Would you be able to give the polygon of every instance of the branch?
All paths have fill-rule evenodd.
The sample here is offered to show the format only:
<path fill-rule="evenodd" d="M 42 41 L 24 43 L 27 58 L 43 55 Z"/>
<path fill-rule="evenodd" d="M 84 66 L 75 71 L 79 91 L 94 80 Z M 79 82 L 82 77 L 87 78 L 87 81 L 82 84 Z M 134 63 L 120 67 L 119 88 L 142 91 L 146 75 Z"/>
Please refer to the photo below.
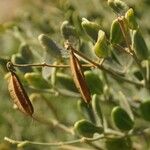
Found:
<path fill-rule="evenodd" d="M 147 80 L 146 73 L 145 75 L 144 70 L 139 59 L 137 57 L 135 53 L 132 48 L 131 48 L 129 39 L 125 29 L 124 22 L 121 17 L 118 17 L 118 22 L 120 26 L 123 36 L 125 40 L 125 41 L 130 53 L 131 53 L 131 55 L 135 61 L 137 65 L 141 71 L 143 77 L 145 82 L 145 85 L 147 85 L 148 81 Z"/>
<path fill-rule="evenodd" d="M 69 65 L 63 65 L 65 64 L 60 65 L 50 64 L 44 63 L 30 64 L 16 64 L 12 63 L 13 66 L 16 67 L 50 67 L 63 68 L 68 68 L 71 66 Z M 93 67 L 93 65 L 87 64 L 82 64 L 83 67 Z"/>
<path fill-rule="evenodd" d="M 142 87 L 144 86 L 143 83 L 139 82 L 136 82 L 128 79 L 124 77 L 120 76 L 121 75 L 113 71 L 106 68 L 100 64 L 99 64 L 88 58 L 80 52 L 72 48 L 72 49 L 74 52 L 75 53 L 79 56 L 81 57 L 96 67 L 104 71 L 113 77 L 113 78 L 122 80 L 122 81 L 135 85 Z"/>
<path fill-rule="evenodd" d="M 70 145 L 80 143 L 84 143 L 97 141 L 98 140 L 103 139 L 106 137 L 103 135 L 101 135 L 95 138 L 85 138 L 85 137 L 75 140 L 68 141 L 64 142 L 47 143 L 38 142 L 34 141 L 27 141 L 29 140 L 20 141 L 14 140 L 7 137 L 4 138 L 4 140 L 12 144 L 15 144 L 19 147 L 29 144 L 35 145 L 48 146 L 59 147 L 57 146 Z"/>
<path fill-rule="evenodd" d="M 65 141 L 64 143 L 64 141 L 52 143 L 45 143 L 33 141 L 23 140 L 25 141 L 20 141 L 11 139 L 7 137 L 4 138 L 4 140 L 12 144 L 16 144 L 19 147 L 29 144 L 37 145 L 46 146 L 51 146 L 56 147 L 66 145 L 70 145 L 80 143 L 92 143 L 92 142 L 100 140 L 106 138 L 112 139 L 116 138 L 120 138 L 125 136 L 124 134 L 118 131 L 111 130 L 94 138 L 89 138 L 83 137 L 79 139 L 69 141 Z"/>

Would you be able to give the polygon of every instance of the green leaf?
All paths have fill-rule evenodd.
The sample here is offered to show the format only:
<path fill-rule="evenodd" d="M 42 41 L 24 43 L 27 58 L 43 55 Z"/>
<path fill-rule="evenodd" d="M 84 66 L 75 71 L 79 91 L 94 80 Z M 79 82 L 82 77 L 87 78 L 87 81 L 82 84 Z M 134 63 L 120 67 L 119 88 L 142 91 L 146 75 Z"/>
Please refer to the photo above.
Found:
<path fill-rule="evenodd" d="M 50 87 L 49 83 L 44 79 L 43 79 L 41 74 L 40 73 L 32 72 L 30 73 L 26 73 L 24 76 L 30 86 L 31 86 L 38 89 L 49 89 Z"/>
<path fill-rule="evenodd" d="M 78 100 L 77 105 L 77 106 L 79 110 L 83 115 L 83 116 L 89 120 L 94 123 L 96 123 L 96 122 L 93 110 L 91 106 L 91 104 L 88 104 L 82 100 Z"/>
<path fill-rule="evenodd" d="M 111 25 L 110 34 L 110 42 L 113 44 L 117 44 L 121 43 L 124 39 L 121 29 L 119 23 L 117 19 L 113 20 L 113 21 Z"/>
<path fill-rule="evenodd" d="M 125 110 L 126 110 L 126 111 L 132 120 L 134 120 L 134 116 L 132 112 L 131 107 L 126 96 L 120 91 L 118 93 L 119 102 L 121 107 Z"/>
<path fill-rule="evenodd" d="M 136 21 L 136 16 L 135 18 L 134 12 L 132 8 L 131 8 L 126 12 L 125 17 L 127 21 L 128 27 L 133 30 L 134 30 L 138 29 L 138 25 Z"/>
<path fill-rule="evenodd" d="M 21 55 L 26 61 L 27 62 L 31 62 L 31 61 L 33 58 L 33 56 L 30 48 L 29 45 L 28 45 L 24 43 L 22 43 L 19 48 L 19 51 Z"/>
<path fill-rule="evenodd" d="M 103 120 L 104 122 L 103 117 L 102 110 L 101 109 L 98 96 L 95 94 L 94 94 L 92 98 L 92 106 L 95 116 L 97 116 L 97 119 L 98 117 L 101 123 L 102 126 L 103 124 Z"/>
<path fill-rule="evenodd" d="M 93 73 L 93 71 L 86 71 L 84 72 L 85 78 L 85 79 L 90 90 L 91 94 L 102 94 L 103 90 L 103 84 L 101 80 L 97 74 Z"/>
<path fill-rule="evenodd" d="M 99 30 L 98 34 L 98 38 L 96 43 L 95 44 L 93 48 L 94 53 L 95 51 L 96 56 L 100 57 L 101 58 L 106 58 L 110 56 L 110 49 L 107 43 L 107 41 L 106 36 L 104 31 L 100 30 Z"/>
<path fill-rule="evenodd" d="M 118 106 L 116 107 L 114 107 L 111 113 L 111 117 L 116 127 L 123 131 L 127 131 L 132 129 L 134 124 L 133 120 L 132 120 L 125 110 Z"/>
<path fill-rule="evenodd" d="M 95 42 L 97 41 L 98 36 L 98 32 L 100 29 L 100 27 L 97 23 L 89 21 L 85 18 L 82 18 L 82 23 L 81 24 L 84 30 L 91 39 Z"/>
<path fill-rule="evenodd" d="M 52 69 L 54 68 L 45 66 L 43 67 L 42 68 L 42 74 L 43 78 L 47 80 L 48 78 L 49 80 L 50 75 L 51 77 L 52 71 Z M 55 61 L 52 57 L 51 59 L 51 56 L 46 50 L 43 55 L 45 55 L 43 57 L 43 61 L 47 64 L 52 64 L 58 61 L 56 59 Z"/>
<path fill-rule="evenodd" d="M 140 104 L 140 108 L 141 114 L 143 118 L 144 119 L 148 121 L 150 121 L 150 100 L 147 100 L 145 101 Z"/>
<path fill-rule="evenodd" d="M 119 149 L 124 150 L 132 150 L 132 143 L 130 139 L 128 138 L 116 138 L 112 139 L 107 139 L 106 142 L 106 146 L 107 150 L 121 150 Z"/>
<path fill-rule="evenodd" d="M 81 19 L 79 15 L 78 11 L 74 11 L 72 15 L 72 21 L 74 25 L 76 30 L 77 30 L 78 35 L 82 34 L 83 30 L 81 24 Z"/>
<path fill-rule="evenodd" d="M 124 2 L 120 0 L 108 0 L 108 5 L 112 8 L 115 13 L 120 14 L 124 13 L 128 8 L 127 4 Z"/>
<path fill-rule="evenodd" d="M 75 37 L 76 39 L 77 35 L 75 28 L 71 25 L 70 25 L 68 21 L 64 21 L 61 26 L 61 34 L 63 35 L 64 39 L 68 40 L 72 37 Z"/>
<path fill-rule="evenodd" d="M 12 55 L 11 60 L 14 64 L 24 64 L 28 63 L 27 60 L 24 59 L 20 53 Z M 31 67 L 29 66 L 25 67 L 18 67 L 17 69 L 24 73 L 31 72 L 33 71 Z"/>
<path fill-rule="evenodd" d="M 66 88 L 64 89 L 75 92 L 79 92 L 78 91 L 76 87 L 72 78 L 68 75 L 63 73 L 57 72 L 56 75 L 56 87 L 62 88 Z"/>
<path fill-rule="evenodd" d="M 118 47 L 116 48 L 115 46 L 112 50 L 111 56 L 112 56 L 109 64 L 113 70 L 117 71 L 121 73 L 121 71 L 124 75 L 128 70 L 130 66 L 131 68 L 132 63 L 133 65 L 133 60 L 132 56 L 123 51 Z M 105 62 L 109 61 L 110 60 L 106 60 Z"/>
<path fill-rule="evenodd" d="M 38 38 L 40 43 L 44 49 L 45 49 L 48 54 L 49 54 L 50 58 L 51 60 L 51 58 L 60 60 L 61 58 L 61 48 L 50 38 L 46 35 L 44 34 L 40 34 Z"/>
<path fill-rule="evenodd" d="M 137 56 L 140 60 L 147 59 L 148 59 L 149 55 L 148 49 L 144 39 L 142 36 L 141 32 L 139 30 L 135 30 L 133 31 L 132 42 L 132 47 L 134 50 Z"/>
<path fill-rule="evenodd" d="M 76 122 L 74 126 L 74 130 L 80 135 L 85 137 L 92 138 L 95 132 L 96 133 L 102 134 L 103 132 L 103 128 L 95 126 L 95 125 L 88 121 L 84 119 L 82 120 L 80 120 Z"/>

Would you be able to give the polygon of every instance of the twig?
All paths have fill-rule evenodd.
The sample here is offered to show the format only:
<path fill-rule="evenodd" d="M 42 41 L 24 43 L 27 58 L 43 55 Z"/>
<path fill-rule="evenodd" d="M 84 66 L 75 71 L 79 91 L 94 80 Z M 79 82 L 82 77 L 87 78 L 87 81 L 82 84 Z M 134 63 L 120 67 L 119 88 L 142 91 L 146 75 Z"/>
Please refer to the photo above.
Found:
<path fill-rule="evenodd" d="M 142 66 L 141 63 L 137 57 L 135 53 L 132 48 L 131 48 L 129 39 L 125 30 L 124 21 L 122 19 L 124 18 L 118 17 L 118 22 L 120 26 L 123 36 L 126 42 L 127 48 L 128 46 L 129 52 L 133 55 L 131 55 L 135 61 L 137 65 L 141 71 L 143 77 L 145 81 L 145 85 L 147 85 L 148 81 L 147 80 L 146 74 L 145 74 Z"/>
<path fill-rule="evenodd" d="M 79 139 L 75 140 L 58 142 L 52 143 L 45 143 L 33 141 L 23 140 L 25 141 L 20 141 L 11 139 L 7 137 L 4 138 L 4 140 L 12 144 L 17 144 L 17 146 L 21 146 L 20 147 L 25 145 L 28 144 L 38 145 L 45 146 L 52 146 L 56 147 L 66 145 L 70 145 L 80 143 L 89 143 L 100 140 L 106 138 L 107 138 L 111 139 L 124 137 L 124 133 L 123 135 L 122 133 L 111 130 L 112 131 L 108 131 L 108 133 L 105 133 L 93 138 L 89 138 L 83 137 Z"/>
<path fill-rule="evenodd" d="M 132 56 L 133 54 L 127 49 L 126 49 L 118 44 L 114 44 L 113 47 L 117 48 L 122 51 L 127 53 L 128 54 Z"/>
<path fill-rule="evenodd" d="M 92 64 L 96 67 L 104 71 L 113 77 L 113 78 L 122 80 L 122 81 L 132 84 L 143 87 L 143 83 L 139 82 L 136 82 L 128 79 L 124 77 L 120 76 L 121 75 L 113 71 L 108 69 L 101 65 L 88 58 L 80 52 L 72 48 L 72 49 L 74 52 L 75 53 L 87 61 Z"/>
<path fill-rule="evenodd" d="M 68 68 L 71 66 L 69 65 L 63 65 L 65 64 L 57 65 L 44 63 L 30 64 L 13 64 L 15 63 L 11 64 L 15 67 L 30 67 L 28 66 L 33 67 L 50 67 L 63 68 Z M 93 65 L 87 64 L 82 64 L 83 67 L 93 67 Z"/>
<path fill-rule="evenodd" d="M 123 74 L 120 74 L 106 68 L 102 65 L 103 63 L 100 64 L 95 62 L 92 60 L 88 58 L 80 52 L 76 50 L 72 47 L 71 48 L 74 52 L 75 53 L 83 59 L 89 62 L 91 64 L 82 64 L 83 67 L 92 67 L 94 66 L 104 71 L 112 76 L 113 78 L 123 80 L 125 82 L 139 86 L 141 86 L 142 88 L 143 84 L 143 83 L 133 81 L 121 76 Z M 65 67 L 63 68 L 68 68 L 71 66 L 69 65 L 54 65 L 43 63 L 41 64 L 11 64 L 15 67 L 28 67 L 30 66 L 35 67 L 33 66 L 38 67 L 46 67 L 44 66 L 51 67 L 56 67 L 60 68 Z"/>
<path fill-rule="evenodd" d="M 101 135 L 95 138 L 86 138 L 84 137 L 80 139 L 74 140 L 63 142 L 48 143 L 46 143 L 31 141 L 26 140 L 24 141 L 19 141 L 11 139 L 7 137 L 4 138 L 4 140 L 12 144 L 16 144 L 19 145 L 23 144 L 24 145 L 31 144 L 35 145 L 48 146 L 55 146 L 53 147 L 57 146 L 55 147 L 65 145 L 70 145 L 80 143 L 92 142 L 102 139 L 106 138 L 105 137 L 104 135 Z"/>

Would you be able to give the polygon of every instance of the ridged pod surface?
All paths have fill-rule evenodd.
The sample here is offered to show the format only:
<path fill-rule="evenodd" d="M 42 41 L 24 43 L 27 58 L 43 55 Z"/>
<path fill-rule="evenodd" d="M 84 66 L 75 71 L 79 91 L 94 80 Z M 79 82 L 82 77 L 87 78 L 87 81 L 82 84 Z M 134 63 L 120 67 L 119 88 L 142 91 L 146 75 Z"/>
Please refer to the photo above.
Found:
<path fill-rule="evenodd" d="M 10 76 L 8 80 L 8 89 L 11 97 L 13 101 L 17 106 L 20 111 L 27 115 L 33 116 L 32 115 L 34 111 L 33 107 L 25 90 L 18 77 L 13 71 L 12 73 L 11 71 Z"/>
<path fill-rule="evenodd" d="M 85 80 L 85 77 L 82 71 L 81 66 L 79 63 L 78 59 L 76 57 L 72 51 L 69 53 L 71 53 L 70 56 L 70 61 L 71 71 L 73 76 L 73 80 L 74 80 L 76 86 L 81 94 L 82 97 L 86 103 L 89 103 L 91 100 L 91 95 L 89 89 Z"/>

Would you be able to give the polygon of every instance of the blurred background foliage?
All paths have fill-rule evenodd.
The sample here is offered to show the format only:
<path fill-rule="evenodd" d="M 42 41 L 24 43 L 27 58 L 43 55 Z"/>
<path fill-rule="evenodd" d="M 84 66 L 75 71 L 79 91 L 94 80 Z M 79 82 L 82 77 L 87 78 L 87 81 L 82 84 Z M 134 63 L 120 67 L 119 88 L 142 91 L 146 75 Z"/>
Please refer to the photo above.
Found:
<path fill-rule="evenodd" d="M 39 43 L 37 38 L 39 34 L 44 33 L 56 41 L 61 45 L 63 45 L 63 39 L 60 31 L 60 27 L 63 21 L 67 20 L 76 27 L 77 31 L 84 39 L 88 41 L 83 31 L 80 27 L 79 22 L 81 22 L 81 18 L 84 17 L 92 21 L 96 21 L 109 36 L 110 25 L 115 16 L 107 5 L 106 0 L 4 0 L 0 0 L 0 56 L 6 59 L 10 59 L 12 55 L 18 53 L 21 43 L 26 42 L 30 46 L 33 56 L 32 62 L 39 63 L 43 61 L 43 51 Z M 73 137 L 54 127 L 50 127 L 37 122 L 19 112 L 14 110 L 7 90 L 7 83 L 4 79 L 5 72 L 1 69 L 0 74 L 0 112 L 0 149 L 3 150 L 16 149 L 16 147 L 9 144 L 3 141 L 5 136 L 11 137 L 15 139 L 22 140 L 26 139 L 44 142 L 73 140 Z M 27 90 L 30 96 L 34 97 L 34 103 L 35 111 L 47 118 L 57 118 L 62 123 L 69 126 L 74 124 L 75 121 L 82 119 L 82 115 L 77 106 L 77 102 L 78 98 L 74 98 L 60 95 L 56 97 L 48 93 L 43 94 L 42 90 L 37 91 L 27 86 Z M 129 6 L 133 8 L 138 19 L 138 22 L 142 30 L 143 35 L 150 50 L 150 28 L 149 24 L 150 6 L 150 0 L 125 0 Z M 133 89 L 129 84 L 127 89 L 125 84 L 124 86 L 124 92 L 132 98 L 135 99 L 148 98 L 149 94 L 144 88 L 136 94 L 138 89 Z M 150 137 L 141 137 L 133 139 L 140 142 L 137 146 L 139 150 L 144 150 L 148 143 L 150 145 Z M 102 104 L 105 109 L 105 115 L 109 116 L 113 105 L 113 103 L 103 103 Z M 24 148 L 17 148 L 23 150 L 24 149 L 28 150 L 52 149 L 48 147 L 32 146 L 31 145 Z M 116 97 L 113 98 L 118 100 L 118 92 L 120 89 L 120 85 L 115 83 L 115 87 Z M 137 122 L 143 126 L 149 126 L 148 123 L 137 118 Z M 43 98 L 32 95 L 33 91 L 35 93 L 39 93 L 45 97 Z M 46 106 L 47 100 L 50 106 Z M 87 147 L 92 148 L 88 144 Z M 68 72 L 65 69 L 64 72 Z"/>

